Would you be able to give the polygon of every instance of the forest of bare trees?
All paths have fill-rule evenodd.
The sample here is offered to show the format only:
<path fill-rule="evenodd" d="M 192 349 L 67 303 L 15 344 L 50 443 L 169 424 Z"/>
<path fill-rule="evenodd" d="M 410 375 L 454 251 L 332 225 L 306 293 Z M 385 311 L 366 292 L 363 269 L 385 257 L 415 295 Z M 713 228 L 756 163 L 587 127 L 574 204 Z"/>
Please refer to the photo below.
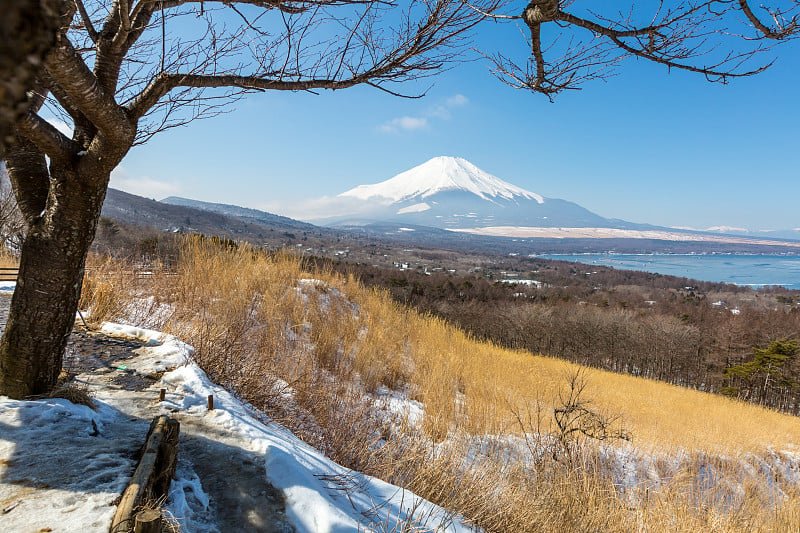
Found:
<path fill-rule="evenodd" d="M 722 393 L 800 415 L 800 361 L 791 356 L 775 373 L 781 377 L 764 381 L 764 373 L 751 373 L 746 379 L 728 370 L 753 360 L 756 349 L 764 349 L 772 342 L 800 337 L 800 307 L 792 292 L 777 288 L 765 291 L 645 273 L 602 269 L 591 277 L 576 275 L 576 265 L 539 260 L 537 277 L 548 281 L 540 288 L 488 280 L 472 275 L 425 274 L 338 263 L 335 268 L 354 273 L 365 283 L 387 289 L 397 301 L 444 318 L 476 336 L 509 347 L 560 358 L 590 366 L 648 378 L 714 393 Z"/>

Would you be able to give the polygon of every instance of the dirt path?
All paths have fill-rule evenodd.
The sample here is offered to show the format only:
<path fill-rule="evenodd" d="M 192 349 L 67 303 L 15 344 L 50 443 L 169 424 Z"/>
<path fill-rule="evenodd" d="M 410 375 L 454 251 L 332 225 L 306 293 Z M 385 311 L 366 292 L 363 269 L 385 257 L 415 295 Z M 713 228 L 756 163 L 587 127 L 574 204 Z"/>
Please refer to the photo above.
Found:
<path fill-rule="evenodd" d="M 223 533 L 229 531 L 278 533 L 290 533 L 295 530 L 286 522 L 283 495 L 266 481 L 263 458 L 259 455 L 196 433 L 190 420 L 182 420 L 181 457 L 179 468 L 190 468 L 201 480 L 203 489 L 210 497 L 212 515 L 209 521 L 216 524 Z"/>
<path fill-rule="evenodd" d="M 182 499 L 192 516 L 177 518 L 191 526 L 184 530 L 195 532 L 246 532 L 291 533 L 295 530 L 286 520 L 282 494 L 267 481 L 263 457 L 242 447 L 232 438 L 205 425 L 202 416 L 173 408 L 167 413 L 181 422 L 178 462 L 178 476 L 182 481 L 172 485 L 173 498 Z M 159 388 L 167 388 L 156 373 L 136 371 L 137 362 L 143 343 L 137 340 L 117 338 L 76 329 L 70 337 L 63 366 L 75 375 L 74 381 L 86 387 L 100 402 L 113 391 L 115 408 L 121 411 L 120 423 L 108 426 L 103 431 L 107 436 L 111 435 L 107 457 L 119 456 L 121 460 L 130 463 L 131 475 L 135 464 L 136 449 L 143 443 L 150 419 L 165 411 L 165 407 L 157 402 Z M 88 451 L 75 459 L 80 468 L 58 470 L 58 476 L 81 475 L 92 469 L 92 456 Z M 4 329 L 10 297 L 0 295 L 0 329 Z M 52 465 L 40 461 L 37 478 L 46 479 L 55 475 Z M 14 483 L 3 463 L 0 457 L 0 483 Z M 39 451 L 46 454 L 47 450 L 22 450 L 34 465 Z M 25 491 L 37 491 L 36 487 L 24 486 Z M 43 491 L 55 484 L 42 483 Z M 66 507 L 70 501 L 68 496 L 63 502 Z"/>

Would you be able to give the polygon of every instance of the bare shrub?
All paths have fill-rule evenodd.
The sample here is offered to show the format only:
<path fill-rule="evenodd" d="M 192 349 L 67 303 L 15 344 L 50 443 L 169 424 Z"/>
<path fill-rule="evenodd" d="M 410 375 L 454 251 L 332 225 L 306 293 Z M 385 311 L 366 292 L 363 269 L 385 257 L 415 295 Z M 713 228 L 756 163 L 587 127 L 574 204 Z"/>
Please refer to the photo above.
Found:
<path fill-rule="evenodd" d="M 556 436 L 569 462 L 573 462 L 575 452 L 584 447 L 585 440 L 596 441 L 632 440 L 630 433 L 624 429 L 621 415 L 607 415 L 592 406 L 591 400 L 586 397 L 587 378 L 584 370 L 578 369 L 570 374 L 567 378 L 567 386 L 559 395 L 559 404 L 553 409 L 553 417 L 556 429 Z"/>
<path fill-rule="evenodd" d="M 39 398 L 56 398 L 65 399 L 74 404 L 79 405 L 83 405 L 95 409 L 96 405 L 86 385 L 81 384 L 70 381 L 62 381 L 51 392 Z"/>

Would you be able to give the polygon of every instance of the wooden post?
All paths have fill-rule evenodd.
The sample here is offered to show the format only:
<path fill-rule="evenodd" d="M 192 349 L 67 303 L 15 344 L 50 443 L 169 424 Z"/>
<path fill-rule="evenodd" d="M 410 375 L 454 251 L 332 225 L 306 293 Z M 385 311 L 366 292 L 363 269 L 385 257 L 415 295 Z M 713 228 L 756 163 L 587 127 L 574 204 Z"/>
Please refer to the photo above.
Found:
<path fill-rule="evenodd" d="M 207 406 L 209 411 L 214 410 L 214 400 L 213 395 L 208 395 Z"/>
<path fill-rule="evenodd" d="M 84 326 L 87 330 L 91 331 L 91 329 L 85 319 L 79 308 L 77 311 L 77 312 Z"/>
<path fill-rule="evenodd" d="M 138 513 L 135 518 L 134 529 L 134 533 L 161 533 L 162 523 L 162 515 L 159 509 L 145 509 Z"/>
<path fill-rule="evenodd" d="M 162 388 L 160 390 L 159 397 L 159 401 L 164 401 L 165 399 L 166 389 Z"/>

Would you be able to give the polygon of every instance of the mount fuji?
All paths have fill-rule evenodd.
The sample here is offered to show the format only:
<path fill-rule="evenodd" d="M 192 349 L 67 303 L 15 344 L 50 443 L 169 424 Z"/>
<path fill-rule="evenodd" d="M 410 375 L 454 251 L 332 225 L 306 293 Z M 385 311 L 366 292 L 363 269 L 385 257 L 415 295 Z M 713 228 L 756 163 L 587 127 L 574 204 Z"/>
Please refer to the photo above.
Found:
<path fill-rule="evenodd" d="M 398 242 L 458 247 L 473 250 L 497 250 L 513 241 L 516 248 L 524 240 L 535 250 L 541 251 L 541 245 L 530 244 L 537 241 L 560 251 L 588 251 L 629 250 L 634 253 L 719 251 L 729 253 L 733 251 L 763 253 L 767 246 L 783 246 L 795 254 L 800 243 L 778 240 L 779 236 L 770 234 L 771 238 L 727 235 L 683 228 L 669 228 L 605 218 L 570 201 L 548 198 L 509 183 L 480 169 L 465 159 L 440 156 L 379 183 L 359 186 L 335 196 L 318 198 L 315 212 L 326 211 L 327 217 L 299 217 L 318 226 L 332 226 L 346 234 L 373 237 Z M 327 230 L 257 210 L 175 197 L 169 197 L 160 202 L 209 211 L 253 224 L 268 224 L 270 233 L 275 228 L 325 234 Z M 185 214 L 181 220 L 195 220 L 196 214 Z"/>
<path fill-rule="evenodd" d="M 486 172 L 463 158 L 439 156 L 383 182 L 369 185 L 361 185 L 338 195 L 344 210 L 335 216 L 313 222 L 331 225 L 355 225 L 379 221 L 455 230 L 502 226 L 525 227 L 552 227 L 636 229 L 641 226 L 621 221 L 604 218 L 572 202 L 548 198 L 516 186 Z"/>

